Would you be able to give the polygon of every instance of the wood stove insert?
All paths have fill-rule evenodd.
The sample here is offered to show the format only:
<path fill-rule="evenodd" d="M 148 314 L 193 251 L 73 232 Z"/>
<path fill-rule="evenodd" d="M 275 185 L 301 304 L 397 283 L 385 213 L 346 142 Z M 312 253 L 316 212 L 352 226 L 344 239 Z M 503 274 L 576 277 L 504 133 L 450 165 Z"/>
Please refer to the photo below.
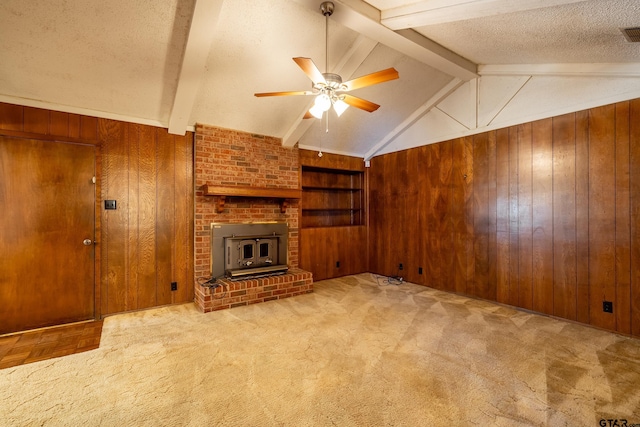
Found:
<path fill-rule="evenodd" d="M 284 274 L 288 269 L 287 260 L 288 238 L 288 224 L 283 222 L 270 222 L 266 223 L 249 223 L 233 224 L 211 223 L 211 268 L 212 278 L 218 278 L 225 277 L 235 279 L 280 274 Z"/>

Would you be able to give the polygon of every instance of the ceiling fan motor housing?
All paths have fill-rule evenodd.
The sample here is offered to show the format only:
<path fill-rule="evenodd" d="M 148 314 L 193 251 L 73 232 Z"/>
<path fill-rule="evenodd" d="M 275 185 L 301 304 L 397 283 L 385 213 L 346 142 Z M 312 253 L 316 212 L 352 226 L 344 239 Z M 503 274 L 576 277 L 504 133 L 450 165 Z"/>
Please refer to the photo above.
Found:
<path fill-rule="evenodd" d="M 323 73 L 326 83 L 326 85 L 336 90 L 338 90 L 342 84 L 342 79 L 340 75 L 332 73 Z"/>
<path fill-rule="evenodd" d="M 327 95 L 332 102 L 334 102 L 342 98 L 338 96 L 337 91 L 343 91 L 347 89 L 345 85 L 342 84 L 342 79 L 340 75 L 332 73 L 322 73 L 326 83 L 321 82 L 313 84 L 313 89 L 319 93 L 323 93 Z"/>

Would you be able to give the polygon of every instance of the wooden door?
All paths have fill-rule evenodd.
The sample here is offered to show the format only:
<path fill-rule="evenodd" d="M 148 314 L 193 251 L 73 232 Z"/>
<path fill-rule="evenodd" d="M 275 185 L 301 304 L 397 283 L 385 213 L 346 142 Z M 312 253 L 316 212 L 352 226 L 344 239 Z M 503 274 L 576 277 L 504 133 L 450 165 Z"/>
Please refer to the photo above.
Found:
<path fill-rule="evenodd" d="M 94 244 L 95 224 L 95 184 L 91 181 L 95 174 L 95 147 L 87 145 L 0 137 L 0 334 L 34 328 L 91 319 L 95 316 Z"/>

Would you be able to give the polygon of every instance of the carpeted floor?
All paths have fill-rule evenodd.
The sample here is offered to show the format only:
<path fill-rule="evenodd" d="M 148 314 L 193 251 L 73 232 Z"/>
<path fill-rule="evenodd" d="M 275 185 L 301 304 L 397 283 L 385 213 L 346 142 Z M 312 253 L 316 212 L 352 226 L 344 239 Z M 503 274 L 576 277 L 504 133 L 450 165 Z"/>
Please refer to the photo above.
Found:
<path fill-rule="evenodd" d="M 628 425 L 640 423 L 640 341 L 578 325 L 523 312 L 406 283 L 400 286 L 379 286 L 369 273 L 315 283 L 313 294 L 201 315 L 191 303 L 105 318 L 101 346 L 97 350 L 0 370 L 0 424 L 10 426 L 214 426 L 448 426 L 452 425 L 507 426 L 600 426 L 600 420 L 626 419 Z"/>

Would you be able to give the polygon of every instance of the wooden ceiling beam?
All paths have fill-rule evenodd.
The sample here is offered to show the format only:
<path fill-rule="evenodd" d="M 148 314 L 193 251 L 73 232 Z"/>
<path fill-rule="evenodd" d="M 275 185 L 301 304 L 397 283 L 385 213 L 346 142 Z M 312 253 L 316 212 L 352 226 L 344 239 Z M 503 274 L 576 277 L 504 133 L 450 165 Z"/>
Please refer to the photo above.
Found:
<path fill-rule="evenodd" d="M 401 32 L 396 32 L 388 28 L 381 23 L 381 12 L 362 0 L 333 0 L 335 8 L 331 18 L 342 25 L 391 48 L 407 56 L 417 60 L 451 76 L 467 81 L 478 77 L 476 64 L 450 51 L 421 35 L 411 30 L 405 30 Z M 319 0 L 294 0 L 298 3 L 319 13 Z"/>
<path fill-rule="evenodd" d="M 169 133 L 183 136 L 188 128 L 188 124 L 198 92 L 204 78 L 206 61 L 209 56 L 223 0 L 196 0 L 192 16 L 191 23 L 184 52 L 172 108 L 169 120 Z"/>

